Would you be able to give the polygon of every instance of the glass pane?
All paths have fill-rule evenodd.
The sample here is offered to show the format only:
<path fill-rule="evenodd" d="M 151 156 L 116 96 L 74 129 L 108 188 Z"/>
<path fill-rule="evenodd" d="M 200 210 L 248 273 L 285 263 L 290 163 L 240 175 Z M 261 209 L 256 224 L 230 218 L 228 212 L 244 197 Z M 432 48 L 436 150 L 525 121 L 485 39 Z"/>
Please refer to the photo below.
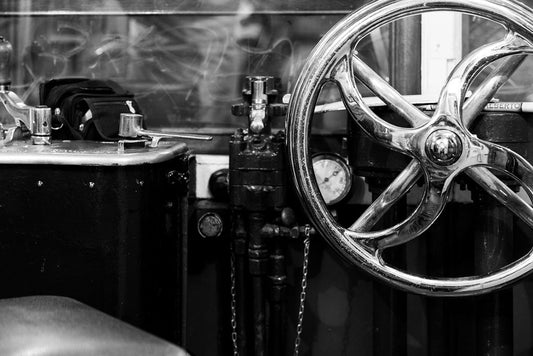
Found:
<path fill-rule="evenodd" d="M 16 15 L 29 14 L 47 15 L 58 14 L 96 14 L 100 15 L 135 14 L 140 15 L 155 14 L 160 15 L 183 14 L 206 14 L 241 13 L 245 6 L 249 12 L 260 13 L 295 13 L 299 14 L 308 13 L 319 13 L 330 12 L 346 14 L 360 7 L 362 3 L 367 1 L 358 1 L 336 0 L 329 1 L 315 0 L 271 0 L 267 1 L 259 0 L 244 1 L 232 0 L 210 0 L 206 1 L 196 0 L 182 0 L 178 1 L 166 0 L 114 0 L 110 1 L 102 0 L 85 1 L 81 0 L 29 1 L 31 0 L 4 0 L 0 6 L 0 10 L 5 14 L 12 14 Z"/>
<path fill-rule="evenodd" d="M 507 32 L 504 27 L 493 22 L 474 16 L 465 16 L 463 22 L 463 32 L 464 36 L 463 43 L 463 54 L 467 54 L 473 50 L 487 44 L 504 38 Z M 496 100 L 505 101 L 533 101 L 533 94 L 531 91 L 531 85 L 533 77 L 533 56 L 529 55 L 504 85 L 500 88 L 495 96 Z M 471 89 L 481 82 L 501 60 L 499 60 L 490 65 L 480 73 L 472 85 Z M 525 1 L 529 6 L 533 6 L 533 1 Z"/>
<path fill-rule="evenodd" d="M 231 104 L 240 99 L 241 84 L 245 75 L 271 75 L 283 78 L 285 86 L 289 91 L 300 65 L 322 34 L 340 19 L 338 15 L 314 17 L 292 16 L 248 15 L 243 17 L 227 16 L 137 16 L 133 17 L 117 16 L 110 17 L 92 16 L 22 17 L 0 19 L 0 30 L 14 44 L 16 54 L 13 77 L 15 91 L 31 104 L 36 104 L 38 99 L 38 84 L 46 79 L 69 76 L 113 79 L 134 93 L 151 126 L 172 126 L 184 124 L 197 126 L 227 123 L 231 119 L 229 115 Z"/>

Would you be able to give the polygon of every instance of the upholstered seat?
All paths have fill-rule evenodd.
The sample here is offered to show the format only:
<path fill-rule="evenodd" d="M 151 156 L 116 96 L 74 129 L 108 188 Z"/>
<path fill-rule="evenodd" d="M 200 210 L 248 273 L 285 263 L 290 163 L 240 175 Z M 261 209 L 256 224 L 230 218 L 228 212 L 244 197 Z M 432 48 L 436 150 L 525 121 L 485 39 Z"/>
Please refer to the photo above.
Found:
<path fill-rule="evenodd" d="M 143 355 L 158 356 L 183 356 L 187 355 L 182 349 L 154 336 L 74 300 L 65 297 L 45 296 L 35 296 L 0 300 L 0 355 L 5 356 L 23 355 L 40 356 L 139 356 Z"/>

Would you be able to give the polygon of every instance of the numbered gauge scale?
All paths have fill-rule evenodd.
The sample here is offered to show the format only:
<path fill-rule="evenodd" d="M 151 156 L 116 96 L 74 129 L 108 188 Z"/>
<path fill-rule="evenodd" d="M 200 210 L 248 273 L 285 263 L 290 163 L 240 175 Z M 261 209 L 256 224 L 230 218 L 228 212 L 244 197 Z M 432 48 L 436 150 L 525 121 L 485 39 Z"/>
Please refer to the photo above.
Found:
<path fill-rule="evenodd" d="M 352 177 L 350 168 L 345 159 L 338 155 L 333 153 L 317 153 L 312 158 L 313 168 L 317 183 L 325 203 L 330 206 L 338 203 L 344 200 L 348 195 L 352 187 Z"/>

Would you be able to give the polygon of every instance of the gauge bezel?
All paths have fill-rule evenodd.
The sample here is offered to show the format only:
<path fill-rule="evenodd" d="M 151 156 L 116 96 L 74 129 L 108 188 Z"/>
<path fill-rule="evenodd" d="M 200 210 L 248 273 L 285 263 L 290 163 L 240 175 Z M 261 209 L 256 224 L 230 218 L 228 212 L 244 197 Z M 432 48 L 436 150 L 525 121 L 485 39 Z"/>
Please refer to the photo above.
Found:
<path fill-rule="evenodd" d="M 321 194 L 322 198 L 327 206 L 333 206 L 342 202 L 348 197 L 352 189 L 353 183 L 353 177 L 352 170 L 348 163 L 347 159 L 336 153 L 330 152 L 319 152 L 312 155 L 313 174 L 315 174 L 314 165 L 315 161 L 323 160 L 325 159 L 334 161 L 338 163 L 346 173 L 346 184 L 343 189 L 340 195 L 335 199 L 328 203 Z M 315 179 L 316 181 L 316 174 Z"/>

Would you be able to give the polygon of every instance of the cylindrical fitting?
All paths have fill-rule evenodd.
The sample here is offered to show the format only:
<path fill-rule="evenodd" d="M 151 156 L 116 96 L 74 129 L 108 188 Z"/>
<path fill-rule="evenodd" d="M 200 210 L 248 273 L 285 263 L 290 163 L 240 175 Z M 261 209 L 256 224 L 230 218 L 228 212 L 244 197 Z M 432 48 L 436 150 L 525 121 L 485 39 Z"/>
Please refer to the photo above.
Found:
<path fill-rule="evenodd" d="M 265 92 L 266 90 L 266 84 L 267 78 L 261 77 L 251 77 L 250 82 L 251 80 L 252 88 L 252 104 L 266 104 L 268 99 L 268 98 Z"/>
<path fill-rule="evenodd" d="M 38 106 L 30 109 L 30 130 L 32 134 L 32 144 L 37 145 L 42 145 L 51 144 L 51 121 L 52 117 L 51 112 L 51 108 L 44 106 Z"/>
<path fill-rule="evenodd" d="M 142 127 L 143 123 L 143 115 L 139 114 L 127 113 L 120 113 L 119 132 L 119 136 L 126 138 L 137 138 Z"/>
<path fill-rule="evenodd" d="M 11 60 L 13 51 L 12 46 L 9 41 L 4 38 L 0 36 L 0 85 L 5 91 L 11 83 Z"/>

